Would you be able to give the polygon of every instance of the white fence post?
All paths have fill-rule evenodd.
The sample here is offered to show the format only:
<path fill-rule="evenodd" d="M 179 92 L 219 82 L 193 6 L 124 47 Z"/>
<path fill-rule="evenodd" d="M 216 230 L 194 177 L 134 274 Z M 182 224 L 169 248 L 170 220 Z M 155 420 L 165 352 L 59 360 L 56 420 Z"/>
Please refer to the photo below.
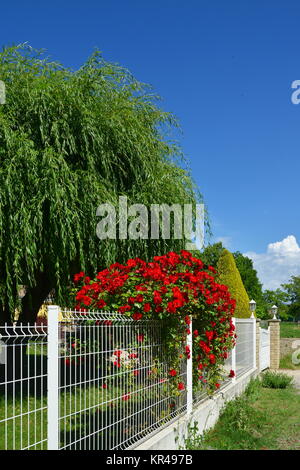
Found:
<path fill-rule="evenodd" d="M 193 407 L 193 371 L 192 352 L 193 354 L 192 347 L 192 340 L 193 336 L 192 331 L 192 319 L 190 315 L 190 324 L 188 327 L 190 332 L 187 336 L 187 347 L 189 347 L 190 352 L 190 356 L 187 360 L 187 413 L 188 415 L 192 413 Z"/>
<path fill-rule="evenodd" d="M 253 349 L 253 367 L 255 370 L 256 366 L 256 318 L 253 316 Z"/>
<path fill-rule="evenodd" d="M 58 326 L 59 310 L 60 310 L 59 306 L 51 305 L 47 307 L 48 313 L 48 344 L 47 367 L 48 376 L 47 383 L 48 414 L 47 426 L 48 446 L 48 450 L 59 450 L 59 377 L 58 356 L 59 330 Z"/>
<path fill-rule="evenodd" d="M 234 376 L 232 379 L 233 383 L 236 379 L 236 344 L 233 349 L 231 351 L 231 367 L 234 372 L 235 375 Z M 234 318 L 232 318 L 232 322 L 236 329 L 236 319 Z M 236 334 L 236 330 L 235 328 L 235 332 Z"/>

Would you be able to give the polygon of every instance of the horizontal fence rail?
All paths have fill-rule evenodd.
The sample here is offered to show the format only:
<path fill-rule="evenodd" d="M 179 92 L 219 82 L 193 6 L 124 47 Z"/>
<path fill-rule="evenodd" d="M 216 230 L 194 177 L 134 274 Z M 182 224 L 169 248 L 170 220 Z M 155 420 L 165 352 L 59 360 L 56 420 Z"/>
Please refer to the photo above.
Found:
<path fill-rule="evenodd" d="M 180 379 L 187 387 L 175 396 L 171 390 L 169 378 L 169 361 L 162 340 L 166 326 L 162 321 L 142 320 L 137 322 L 118 313 L 84 312 L 62 310 L 57 306 L 48 306 L 48 325 L 7 326 L 0 328 L 0 449 L 25 449 L 118 450 L 130 448 L 179 416 L 192 413 L 193 405 L 207 397 L 192 380 L 192 359 L 182 359 L 179 373 Z M 236 345 L 225 361 L 221 389 L 234 379 L 227 377 L 232 369 L 238 377 L 255 367 L 255 319 L 234 319 L 237 336 Z M 192 332 L 186 340 L 192 354 Z"/>

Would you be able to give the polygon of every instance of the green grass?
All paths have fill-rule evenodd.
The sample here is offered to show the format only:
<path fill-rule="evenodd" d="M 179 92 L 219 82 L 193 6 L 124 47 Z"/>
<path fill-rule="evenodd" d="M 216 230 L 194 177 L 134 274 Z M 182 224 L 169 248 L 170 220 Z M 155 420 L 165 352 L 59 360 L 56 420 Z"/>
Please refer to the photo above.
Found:
<path fill-rule="evenodd" d="M 280 325 L 280 337 L 283 338 L 300 338 L 300 325 L 296 324 L 298 323 L 288 322 L 281 322 Z"/>
<path fill-rule="evenodd" d="M 202 439 L 193 428 L 186 442 L 188 450 L 205 449 L 228 450 L 300 450 L 300 395 L 292 386 L 284 389 L 264 388 L 257 380 L 250 385 L 251 390 L 227 404 L 214 428 L 203 435 Z"/>
<path fill-rule="evenodd" d="M 4 397 L 1 395 L 0 400 L 0 450 L 6 449 L 10 450 L 15 449 L 20 449 L 28 447 L 33 443 L 42 441 L 45 438 L 47 426 L 47 413 L 45 409 L 34 413 L 31 411 L 46 407 L 46 400 L 36 399 L 32 397 L 27 397 L 21 401 L 20 397 L 16 397 L 8 401 L 8 406 L 5 407 Z M 39 450 L 47 448 L 47 443 L 41 443 L 31 449 Z M 14 419 L 9 419 L 13 416 L 20 416 Z M 1 422 L 4 418 L 8 420 L 5 422 Z M 24 406 L 20 406 L 22 402 Z"/>
<path fill-rule="evenodd" d="M 60 403 L 60 416 L 73 415 L 61 420 L 61 430 L 62 439 L 66 438 L 68 442 L 73 442 L 76 435 L 88 435 L 93 423 L 113 423 L 117 416 L 125 416 L 127 407 L 127 400 L 122 400 L 124 389 L 113 387 L 104 390 L 98 387 L 81 388 L 69 393 L 61 394 Z M 5 396 L 0 396 L 0 450 L 7 449 L 20 449 L 47 438 L 47 398 L 35 398 L 24 393 L 22 399 L 20 395 L 9 399 L 5 408 Z M 151 391 L 136 393 L 131 389 L 130 406 L 137 410 L 145 403 L 150 403 L 157 398 L 155 389 Z M 32 450 L 39 450 L 47 448 L 47 443 L 31 446 Z M 148 415 L 149 425 L 153 417 L 154 409 L 149 409 Z M 136 427 L 137 423 L 128 421 L 127 427 Z M 163 419 L 168 415 L 164 415 L 161 410 L 159 418 Z M 12 418 L 7 421 L 1 422 L 7 418 Z M 20 417 L 12 419 L 15 415 Z M 110 432 L 114 432 L 112 427 Z"/>
<path fill-rule="evenodd" d="M 169 394 L 167 383 L 162 390 L 155 386 L 141 390 L 139 383 L 130 382 L 130 377 L 120 375 L 118 379 L 108 380 L 107 388 L 102 387 L 103 382 L 100 378 L 97 386 L 68 387 L 60 393 L 60 416 L 65 418 L 60 420 L 61 445 L 71 444 L 80 436 L 84 437 L 93 432 L 98 435 L 101 443 L 101 434 L 97 429 L 109 427 L 109 435 L 115 434 L 115 439 L 120 439 L 122 433 L 135 434 L 143 431 L 143 429 L 160 420 L 162 424 L 169 419 L 171 413 L 175 410 L 176 406 L 181 406 L 182 395 L 180 394 L 172 400 L 172 408 L 167 401 L 165 407 L 152 407 L 164 392 L 168 398 Z M 34 395 L 34 390 L 28 390 L 26 388 L 21 391 L 5 396 L 4 391 L 0 395 L 0 450 L 22 449 L 28 447 L 33 450 L 47 449 L 47 442 L 39 443 L 47 438 L 47 399 L 44 392 L 44 397 Z M 136 413 L 146 407 L 148 413 L 140 415 L 142 420 L 137 420 L 135 416 L 130 417 L 119 425 L 113 424 L 122 417 L 128 415 L 129 405 Z M 84 440 L 80 442 L 84 449 Z M 89 448 L 88 438 L 86 447 Z M 41 392 L 38 387 L 37 393 Z"/>
<path fill-rule="evenodd" d="M 149 378 L 149 387 L 141 390 L 142 384 L 131 374 L 126 370 L 118 373 L 114 373 L 113 377 L 106 380 L 106 388 L 103 388 L 103 378 L 96 379 L 90 387 L 87 383 L 81 386 L 67 386 L 60 394 L 60 416 L 67 419 L 60 419 L 61 445 L 65 445 L 73 442 L 80 436 L 87 436 L 92 433 L 101 435 L 98 430 L 102 427 L 109 430 L 110 435 L 115 434 L 115 440 L 122 439 L 121 432 L 134 435 L 155 422 L 161 421 L 162 424 L 169 419 L 171 414 L 182 405 L 183 395 L 179 393 L 160 407 L 153 406 L 161 397 L 161 392 L 168 398 L 170 394 L 167 383 L 158 387 L 154 385 L 158 379 L 155 374 Z M 29 448 L 33 450 L 47 449 L 47 402 L 44 377 L 43 381 L 26 381 L 22 391 L 15 385 L 13 389 L 9 391 L 2 385 L 0 389 L 0 450 Z M 31 359 L 30 373 L 34 371 L 39 376 L 43 371 L 32 368 L 41 364 L 41 356 L 47 356 L 47 350 L 45 345 L 31 342 L 27 345 L 25 363 Z M 145 407 L 147 414 L 142 413 L 139 421 L 134 415 L 123 421 L 118 425 L 113 424 L 128 414 L 129 407 L 137 413 Z M 67 368 L 65 378 L 66 384 L 81 380 L 81 375 L 74 376 L 74 369 L 72 376 L 71 369 Z M 84 449 L 84 439 L 81 443 Z"/>
<path fill-rule="evenodd" d="M 292 361 L 292 354 L 289 354 L 280 359 L 280 369 L 287 369 L 296 370 L 300 370 L 300 364 L 294 364 Z"/>
<path fill-rule="evenodd" d="M 88 435 L 91 431 L 91 427 L 111 424 L 110 434 L 116 429 L 113 423 L 118 417 L 125 416 L 128 411 L 128 402 L 130 407 L 136 411 L 145 407 L 149 406 L 148 414 L 144 418 L 143 425 L 147 426 L 158 419 L 167 420 L 170 411 L 151 408 L 151 404 L 159 399 L 157 388 L 135 392 L 133 388 L 129 391 L 130 396 L 124 394 L 124 387 L 111 386 L 106 389 L 99 387 L 92 387 L 78 388 L 60 395 L 60 416 L 73 415 L 61 420 L 60 430 L 62 438 L 61 445 L 73 442 L 75 437 Z M 47 398 L 35 397 L 23 393 L 23 397 L 19 395 L 9 398 L 5 407 L 5 396 L 0 396 L 0 449 L 20 449 L 47 438 Z M 143 424 L 133 418 L 126 421 L 126 427 L 138 431 L 138 426 Z M 29 447 L 33 450 L 39 450 L 47 448 L 47 442 Z M 12 418 L 7 421 L 1 421 L 7 418 Z M 120 429 L 122 432 L 122 423 Z"/>

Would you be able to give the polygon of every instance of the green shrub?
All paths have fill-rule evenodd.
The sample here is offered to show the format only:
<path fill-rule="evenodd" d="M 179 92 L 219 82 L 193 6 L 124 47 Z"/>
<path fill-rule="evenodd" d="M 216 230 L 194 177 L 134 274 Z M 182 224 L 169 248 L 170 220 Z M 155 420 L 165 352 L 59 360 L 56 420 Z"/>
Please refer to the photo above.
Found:
<path fill-rule="evenodd" d="M 293 378 L 285 374 L 274 372 L 268 371 L 262 375 L 262 386 L 266 388 L 280 389 L 284 389 L 291 385 Z"/>
<path fill-rule="evenodd" d="M 233 255 L 228 250 L 224 249 L 221 255 L 217 264 L 217 270 L 218 274 L 216 280 L 221 284 L 227 285 L 232 296 L 236 301 L 236 306 L 235 317 L 242 318 L 246 318 L 250 317 L 251 313 L 249 307 L 249 298 L 244 286 L 239 272 L 236 265 Z"/>

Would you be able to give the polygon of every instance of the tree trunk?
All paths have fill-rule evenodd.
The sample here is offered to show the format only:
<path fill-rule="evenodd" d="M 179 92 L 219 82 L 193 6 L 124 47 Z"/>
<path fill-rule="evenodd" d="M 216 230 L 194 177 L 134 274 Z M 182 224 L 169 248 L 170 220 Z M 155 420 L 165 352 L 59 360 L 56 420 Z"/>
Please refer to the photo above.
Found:
<path fill-rule="evenodd" d="M 36 280 L 37 283 L 35 287 L 29 287 L 26 293 L 21 302 L 22 308 L 18 323 L 31 323 L 29 324 L 35 323 L 38 312 L 44 301 L 49 294 L 53 286 L 47 274 L 45 273 L 39 273 Z"/>
<path fill-rule="evenodd" d="M 12 319 L 13 315 L 9 308 L 8 303 L 4 304 L 0 303 L 0 326 L 2 326 L 7 323 L 8 325 L 12 325 L 13 317 Z"/>

